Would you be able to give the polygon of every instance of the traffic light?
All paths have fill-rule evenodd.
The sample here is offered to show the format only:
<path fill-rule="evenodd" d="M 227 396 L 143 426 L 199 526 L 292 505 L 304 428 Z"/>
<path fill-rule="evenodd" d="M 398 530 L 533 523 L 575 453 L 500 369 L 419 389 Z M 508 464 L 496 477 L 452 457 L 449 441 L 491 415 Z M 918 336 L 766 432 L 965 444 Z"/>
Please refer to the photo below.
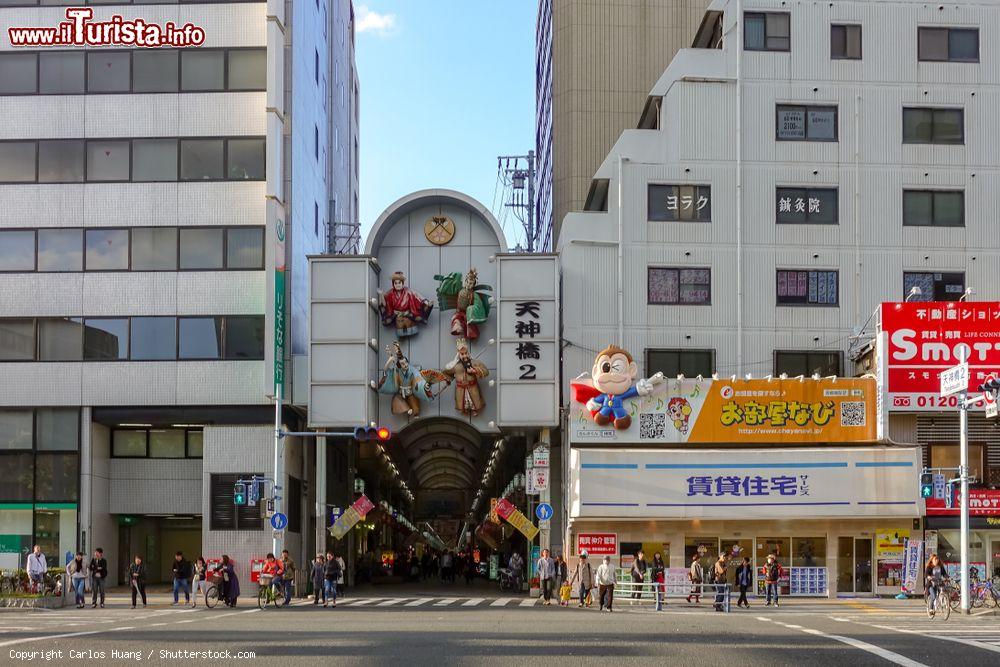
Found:
<path fill-rule="evenodd" d="M 920 476 L 920 487 L 921 497 L 925 499 L 933 497 L 934 489 L 934 475 L 931 473 L 922 473 Z"/>
<path fill-rule="evenodd" d="M 360 442 L 386 442 L 391 439 L 392 435 L 391 429 L 384 427 L 357 427 L 354 432 L 354 439 Z"/>
<path fill-rule="evenodd" d="M 993 377 L 979 385 L 979 392 L 990 393 L 996 395 L 1000 390 L 1000 379 Z"/>
<path fill-rule="evenodd" d="M 234 505 L 241 506 L 245 506 L 247 503 L 247 492 L 246 485 L 243 481 L 234 483 L 233 498 Z"/>

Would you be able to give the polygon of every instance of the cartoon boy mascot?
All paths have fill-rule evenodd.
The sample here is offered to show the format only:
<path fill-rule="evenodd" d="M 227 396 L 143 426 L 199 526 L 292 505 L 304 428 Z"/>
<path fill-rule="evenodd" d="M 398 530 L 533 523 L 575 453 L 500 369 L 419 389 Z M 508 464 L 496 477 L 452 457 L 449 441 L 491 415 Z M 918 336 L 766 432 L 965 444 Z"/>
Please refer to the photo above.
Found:
<path fill-rule="evenodd" d="M 682 397 L 675 397 L 670 399 L 667 405 L 667 413 L 674 426 L 680 433 L 685 434 L 688 432 L 689 424 L 689 419 L 692 409 L 687 399 Z"/>
<path fill-rule="evenodd" d="M 627 430 L 631 424 L 631 418 L 623 403 L 627 399 L 651 394 L 656 386 L 666 382 L 661 371 L 648 379 L 637 379 L 638 368 L 629 352 L 612 344 L 597 354 L 592 371 L 592 387 L 578 383 L 573 384 L 576 401 L 585 402 L 596 424 L 603 426 L 612 423 L 617 430 Z"/>

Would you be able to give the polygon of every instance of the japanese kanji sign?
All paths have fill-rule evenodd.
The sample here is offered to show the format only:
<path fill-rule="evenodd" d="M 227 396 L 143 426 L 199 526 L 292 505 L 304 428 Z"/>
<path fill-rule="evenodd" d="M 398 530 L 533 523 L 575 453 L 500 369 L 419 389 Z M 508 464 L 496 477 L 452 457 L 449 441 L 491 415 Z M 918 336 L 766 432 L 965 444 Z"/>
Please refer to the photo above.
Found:
<path fill-rule="evenodd" d="M 584 403 L 572 402 L 570 415 L 571 443 L 822 443 L 871 442 L 876 440 L 875 407 L 875 381 L 870 378 L 807 379 L 807 378 L 749 380 L 669 379 L 647 395 L 626 399 L 622 404 L 632 419 L 627 429 L 597 426 Z"/>
<path fill-rule="evenodd" d="M 530 520 L 507 499 L 504 498 L 497 501 L 497 514 L 523 534 L 530 541 L 536 536 L 539 530 Z"/>
<path fill-rule="evenodd" d="M 959 363 L 961 350 L 965 350 L 969 368 L 968 389 L 974 393 L 980 384 L 992 374 L 1000 371 L 1000 339 L 996 336 L 1000 323 L 1000 302 L 892 302 L 881 305 L 881 329 L 887 336 L 885 367 L 886 403 L 889 411 L 934 411 L 957 406 L 958 396 L 940 396 L 940 374 Z M 983 405 L 978 403 L 970 408 L 982 411 Z"/>
<path fill-rule="evenodd" d="M 586 551 L 590 557 L 598 556 L 601 557 L 608 555 L 613 557 L 618 555 L 617 533 L 580 533 L 577 537 L 577 555 Z"/>
<path fill-rule="evenodd" d="M 375 506 L 366 495 L 362 494 L 337 520 L 329 530 L 330 534 L 336 539 L 342 539 L 347 533 L 356 523 L 364 518 Z"/>

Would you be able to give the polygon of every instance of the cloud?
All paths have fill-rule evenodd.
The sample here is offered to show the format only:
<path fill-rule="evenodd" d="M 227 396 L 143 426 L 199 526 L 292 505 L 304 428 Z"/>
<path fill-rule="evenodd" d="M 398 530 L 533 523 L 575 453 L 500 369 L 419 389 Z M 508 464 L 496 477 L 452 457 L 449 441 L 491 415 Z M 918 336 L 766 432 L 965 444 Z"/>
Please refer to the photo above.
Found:
<path fill-rule="evenodd" d="M 396 15 L 390 13 L 382 14 L 370 10 L 368 6 L 364 5 L 358 5 L 356 13 L 356 24 L 355 28 L 357 33 L 371 32 L 381 36 L 386 36 L 392 32 L 396 26 Z"/>

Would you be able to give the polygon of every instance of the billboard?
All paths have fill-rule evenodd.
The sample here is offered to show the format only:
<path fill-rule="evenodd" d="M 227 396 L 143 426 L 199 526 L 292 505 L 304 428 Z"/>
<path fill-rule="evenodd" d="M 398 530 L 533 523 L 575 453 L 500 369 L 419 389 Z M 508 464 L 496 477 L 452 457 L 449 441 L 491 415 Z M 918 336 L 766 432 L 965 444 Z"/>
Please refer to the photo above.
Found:
<path fill-rule="evenodd" d="M 974 391 L 990 374 L 1000 372 L 1000 302 L 892 302 L 881 304 L 881 331 L 886 335 L 884 373 L 887 409 L 891 411 L 934 411 L 957 408 L 959 397 L 955 395 L 941 397 L 939 373 L 960 363 L 960 352 L 965 350 L 969 366 L 969 390 Z M 984 409 L 981 404 L 972 409 Z"/>
<path fill-rule="evenodd" d="M 627 444 L 770 443 L 790 444 L 872 442 L 876 441 L 875 382 L 873 378 L 773 379 L 669 379 L 654 385 L 650 393 L 625 399 L 621 404 L 630 419 L 601 425 L 596 421 L 591 397 L 595 390 L 584 380 L 574 381 L 570 417 L 571 443 Z"/>
<path fill-rule="evenodd" d="M 919 517 L 921 509 L 917 479 L 921 466 L 919 447 L 850 447 L 747 449 L 694 449 L 572 448 L 570 453 L 570 517 L 581 518 L 676 519 L 705 518 L 733 519 L 786 519 L 829 517 L 882 517 L 888 519 Z"/>

